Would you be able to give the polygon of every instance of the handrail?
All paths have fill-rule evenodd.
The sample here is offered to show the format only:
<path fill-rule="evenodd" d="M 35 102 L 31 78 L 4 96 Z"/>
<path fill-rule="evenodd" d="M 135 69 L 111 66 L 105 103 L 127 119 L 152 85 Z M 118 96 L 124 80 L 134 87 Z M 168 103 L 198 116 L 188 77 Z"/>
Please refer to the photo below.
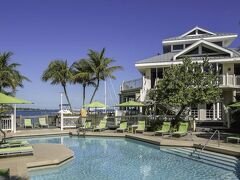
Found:
<path fill-rule="evenodd" d="M 212 141 L 212 139 L 217 132 L 218 136 L 218 148 L 220 145 L 220 131 L 219 130 L 215 130 L 211 137 L 209 138 L 201 149 L 199 153 L 198 154 L 198 158 L 200 158 L 200 156 L 203 151 L 209 142 L 211 139 Z M 198 152 L 196 148 L 195 149 L 191 154 L 191 156 L 197 152 Z"/>
<path fill-rule="evenodd" d="M 0 131 L 3 135 L 3 137 L 0 143 L 5 143 L 6 135 L 6 131 L 5 133 L 2 129 L 2 122 L 0 118 Z"/>

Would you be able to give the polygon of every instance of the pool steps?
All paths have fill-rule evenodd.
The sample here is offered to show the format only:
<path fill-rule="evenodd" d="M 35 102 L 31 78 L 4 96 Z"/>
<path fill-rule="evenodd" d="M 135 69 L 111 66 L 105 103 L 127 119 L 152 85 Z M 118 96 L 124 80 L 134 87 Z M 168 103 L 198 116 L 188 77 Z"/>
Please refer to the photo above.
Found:
<path fill-rule="evenodd" d="M 232 156 L 206 151 L 205 150 L 201 153 L 199 157 L 198 156 L 198 152 L 192 155 L 191 155 L 194 149 L 192 148 L 179 148 L 165 147 L 161 147 L 160 150 L 165 152 L 168 153 L 179 156 L 194 160 L 200 162 L 204 163 L 217 167 L 222 168 L 226 170 L 232 171 L 236 171 L 237 169 L 237 164 L 240 163 L 238 158 Z"/>

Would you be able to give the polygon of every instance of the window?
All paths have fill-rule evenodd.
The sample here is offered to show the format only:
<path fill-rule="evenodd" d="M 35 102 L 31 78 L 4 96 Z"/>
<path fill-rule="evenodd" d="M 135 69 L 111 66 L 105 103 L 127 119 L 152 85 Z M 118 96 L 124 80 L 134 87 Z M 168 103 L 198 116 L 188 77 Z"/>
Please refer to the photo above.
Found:
<path fill-rule="evenodd" d="M 214 73 L 215 74 L 217 74 L 217 63 L 213 63 L 212 65 Z M 222 67 L 223 65 L 219 63 L 218 64 L 218 74 L 220 74 L 221 76 L 222 72 Z"/>
<path fill-rule="evenodd" d="M 170 45 L 168 46 L 163 46 L 163 53 L 166 53 L 171 52 L 171 46 Z"/>
<path fill-rule="evenodd" d="M 240 75 L 240 64 L 234 64 L 234 74 L 236 75 Z"/>
<path fill-rule="evenodd" d="M 196 30 L 193 31 L 188 34 L 189 35 L 196 35 Z"/>
<path fill-rule="evenodd" d="M 218 52 L 211 49 L 207 48 L 203 46 L 202 47 L 202 54 L 207 54 L 216 53 Z"/>
<path fill-rule="evenodd" d="M 162 79 L 163 77 L 163 68 L 158 68 L 157 71 L 157 78 Z"/>
<path fill-rule="evenodd" d="M 156 68 L 152 68 L 151 71 L 151 88 L 154 88 L 156 77 Z"/>
<path fill-rule="evenodd" d="M 188 55 L 192 55 L 200 53 L 199 52 L 199 48 L 198 47 L 192 50 L 185 54 Z"/>
<path fill-rule="evenodd" d="M 198 34 L 208 34 L 206 32 L 199 30 L 198 29 Z"/>
<path fill-rule="evenodd" d="M 183 45 L 182 44 L 180 45 L 173 45 L 173 50 L 182 50 L 183 49 Z"/>

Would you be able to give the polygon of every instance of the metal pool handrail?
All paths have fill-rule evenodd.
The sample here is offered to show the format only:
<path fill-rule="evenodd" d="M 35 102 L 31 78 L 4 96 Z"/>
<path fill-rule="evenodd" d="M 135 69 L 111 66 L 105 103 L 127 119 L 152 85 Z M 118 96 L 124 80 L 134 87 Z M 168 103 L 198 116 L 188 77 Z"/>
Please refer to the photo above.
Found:
<path fill-rule="evenodd" d="M 218 147 L 220 147 L 220 131 L 219 130 L 215 130 L 211 137 L 209 138 L 201 149 L 199 153 L 198 154 L 198 158 L 200 158 L 200 156 L 203 151 L 209 142 L 211 139 L 212 141 L 212 139 L 215 135 L 217 132 L 218 136 Z M 195 149 L 191 154 L 191 156 L 197 152 L 198 152 L 196 148 Z"/>

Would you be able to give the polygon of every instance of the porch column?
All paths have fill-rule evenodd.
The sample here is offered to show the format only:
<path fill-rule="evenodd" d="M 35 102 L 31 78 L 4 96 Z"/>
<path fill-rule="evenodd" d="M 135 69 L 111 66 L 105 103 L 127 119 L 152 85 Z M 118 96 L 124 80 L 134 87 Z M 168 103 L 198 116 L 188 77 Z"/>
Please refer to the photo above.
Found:
<path fill-rule="evenodd" d="M 15 134 L 16 132 L 16 122 L 17 124 L 16 117 L 16 104 L 14 104 L 14 113 L 12 125 L 12 129 Z"/>
<path fill-rule="evenodd" d="M 216 118 L 215 115 L 216 105 L 217 104 L 213 103 L 213 120 L 217 119 Z"/>
<path fill-rule="evenodd" d="M 217 104 L 217 118 L 218 120 L 220 116 L 219 115 L 219 107 L 220 109 L 219 105 L 219 101 Z"/>
<path fill-rule="evenodd" d="M 63 104 L 62 106 L 63 101 L 62 98 L 63 94 L 61 92 L 61 122 L 60 126 L 62 128 L 60 128 L 62 132 L 63 128 Z"/>

